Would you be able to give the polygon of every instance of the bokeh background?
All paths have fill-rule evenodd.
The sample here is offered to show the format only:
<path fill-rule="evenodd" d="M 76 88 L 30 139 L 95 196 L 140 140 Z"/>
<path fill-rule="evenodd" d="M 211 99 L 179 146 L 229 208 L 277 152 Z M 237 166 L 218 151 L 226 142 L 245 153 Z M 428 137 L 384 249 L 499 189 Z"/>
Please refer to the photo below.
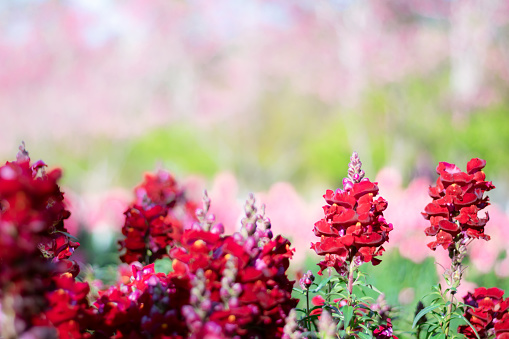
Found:
<path fill-rule="evenodd" d="M 479 285 L 509 288 L 509 216 L 509 2 L 502 0 L 270 0 L 102 0 L 4 0 L 0 2 L 0 160 L 12 160 L 22 139 L 33 157 L 64 169 L 63 184 L 73 215 L 67 228 L 80 237 L 82 262 L 91 262 L 99 269 L 116 263 L 116 239 L 123 223 L 123 212 L 132 197 L 132 187 L 141 181 L 144 172 L 162 168 L 171 170 L 196 200 L 206 188 L 212 199 L 212 210 L 229 231 L 235 231 L 248 192 L 255 192 L 259 202 L 265 203 L 275 231 L 292 239 L 297 251 L 292 272 L 316 267 L 317 257 L 309 251 L 313 225 L 321 216 L 322 194 L 341 185 L 352 151 L 358 151 L 368 177 L 378 180 L 381 193 L 389 202 L 386 218 L 394 224 L 390 247 L 381 266 L 368 269 L 372 280 L 392 304 L 413 306 L 443 272 L 434 262 L 448 264 L 445 251 L 431 253 L 422 230 L 427 226 L 420 213 L 428 201 L 427 186 L 435 180 L 435 167 L 439 161 L 453 162 L 464 168 L 471 157 L 487 159 L 486 175 L 498 188 L 491 192 L 490 222 L 485 230 L 494 238 L 488 243 L 477 241 L 471 250 L 464 289 Z"/>

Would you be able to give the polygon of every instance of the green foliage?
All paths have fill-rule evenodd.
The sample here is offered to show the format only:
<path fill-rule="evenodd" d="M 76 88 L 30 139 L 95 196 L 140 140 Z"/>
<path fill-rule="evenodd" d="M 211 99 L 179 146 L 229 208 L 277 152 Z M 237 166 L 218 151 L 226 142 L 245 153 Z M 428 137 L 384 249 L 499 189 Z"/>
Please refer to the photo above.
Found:
<path fill-rule="evenodd" d="M 449 338 L 462 338 L 463 336 L 455 333 L 455 330 L 461 322 L 467 323 L 472 328 L 478 339 L 479 336 L 474 326 L 463 316 L 466 307 L 471 307 L 455 300 L 456 289 L 450 287 L 443 292 L 440 284 L 439 284 L 432 287 L 432 292 L 426 296 L 429 301 L 429 305 L 416 314 L 411 328 L 416 328 L 416 338 Z"/>
<path fill-rule="evenodd" d="M 157 259 L 154 263 L 154 268 L 156 273 L 162 273 L 167 274 L 173 271 L 172 263 L 171 259 L 167 258 L 163 258 L 161 259 Z"/>
<path fill-rule="evenodd" d="M 368 294 L 381 294 L 379 290 L 367 282 L 368 278 L 365 274 L 359 271 L 354 272 L 355 277 L 352 293 L 347 289 L 348 278 L 338 275 L 334 275 L 323 279 L 318 283 L 313 283 L 309 290 L 293 289 L 297 294 L 303 296 L 307 299 L 310 292 L 317 293 L 325 298 L 324 304 L 320 306 L 301 308 L 296 309 L 303 315 L 300 320 L 300 325 L 309 330 L 302 335 L 311 338 L 321 338 L 326 336 L 320 323 L 323 319 L 319 321 L 317 315 L 321 313 L 321 317 L 324 317 L 323 312 L 329 312 L 336 327 L 336 333 L 339 338 L 373 338 L 373 331 L 381 325 L 386 325 L 387 318 L 387 314 L 380 313 L 374 305 L 380 302 L 380 298 L 376 300 Z"/>

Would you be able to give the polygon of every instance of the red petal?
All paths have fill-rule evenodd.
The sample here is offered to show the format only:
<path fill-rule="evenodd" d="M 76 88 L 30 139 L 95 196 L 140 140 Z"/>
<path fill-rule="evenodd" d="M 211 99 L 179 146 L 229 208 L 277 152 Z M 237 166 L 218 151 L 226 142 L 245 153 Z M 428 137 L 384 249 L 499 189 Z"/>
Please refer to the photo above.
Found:
<path fill-rule="evenodd" d="M 439 225 L 440 229 L 453 235 L 455 235 L 459 233 L 460 231 L 460 227 L 455 223 L 444 219 L 439 222 Z"/>
<path fill-rule="evenodd" d="M 482 159 L 476 158 L 472 158 L 467 164 L 467 172 L 468 174 L 472 174 L 477 172 L 481 170 L 485 167 L 486 163 L 486 161 Z"/>
<path fill-rule="evenodd" d="M 437 204 L 438 203 L 432 202 L 427 205 L 424 212 L 429 216 L 441 215 L 442 216 L 447 217 L 449 213 L 448 209 L 446 207 L 442 207 Z"/>
<path fill-rule="evenodd" d="M 375 182 L 374 184 L 368 180 L 364 181 L 362 181 L 358 183 L 355 183 L 352 191 L 355 198 L 357 199 L 366 194 L 371 193 L 372 193 L 374 197 L 378 192 L 379 191 L 378 187 Z"/>
<path fill-rule="evenodd" d="M 349 209 L 340 214 L 335 214 L 332 219 L 332 224 L 336 226 L 344 226 L 356 223 L 357 219 L 356 214 L 354 210 Z"/>

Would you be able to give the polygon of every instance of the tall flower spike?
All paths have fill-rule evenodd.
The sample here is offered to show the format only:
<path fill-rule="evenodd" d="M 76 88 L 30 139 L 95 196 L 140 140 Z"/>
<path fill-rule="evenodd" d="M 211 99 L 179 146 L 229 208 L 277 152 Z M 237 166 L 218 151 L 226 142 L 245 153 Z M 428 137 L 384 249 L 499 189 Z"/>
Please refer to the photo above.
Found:
<path fill-rule="evenodd" d="M 376 182 L 371 182 L 368 178 L 364 178 L 365 173 L 361 168 L 362 164 L 357 153 L 353 152 L 348 169 L 348 177 L 343 179 L 343 189 L 327 190 L 324 198 L 327 204 L 323 208 L 325 217 L 314 224 L 314 234 L 320 238 L 319 242 L 310 244 L 317 254 L 326 257 L 318 264 L 320 267 L 319 276 L 325 268 L 335 268 L 338 273 L 346 274 L 348 265 L 353 262 L 357 266 L 365 262 L 371 262 L 375 265 L 379 263 L 381 259 L 375 258 L 383 253 L 384 249 L 381 245 L 389 240 L 388 234 L 393 228 L 392 224 L 388 223 L 382 213 L 387 207 L 387 201 L 381 197 L 374 199 L 379 190 Z"/>
<path fill-rule="evenodd" d="M 440 162 L 436 169 L 438 176 L 436 185 L 429 188 L 429 194 L 433 201 L 426 206 L 422 214 L 424 218 L 430 221 L 430 226 L 424 231 L 427 236 L 435 237 L 436 241 L 429 242 L 428 247 L 433 250 L 440 246 L 449 251 L 449 256 L 452 260 L 450 268 L 444 272 L 444 276 L 449 285 L 456 287 L 460 284 L 463 272 L 466 267 L 462 263 L 467 251 L 468 244 L 475 239 L 491 240 L 489 235 L 485 234 L 484 228 L 489 219 L 487 211 L 484 218 L 477 214 L 489 204 L 489 199 L 484 193 L 495 188 L 491 181 L 486 181 L 485 174 L 482 170 L 486 166 L 486 161 L 478 158 L 473 158 L 467 164 L 467 172 L 462 172 L 456 165 L 445 162 Z"/>
<path fill-rule="evenodd" d="M 430 221 L 430 225 L 425 231 L 426 235 L 437 239 L 427 245 L 433 250 L 440 246 L 446 249 L 452 250 L 468 243 L 474 238 L 491 239 L 484 231 L 485 226 L 489 219 L 487 211 L 484 218 L 479 216 L 478 212 L 489 205 L 489 198 L 483 194 L 495 188 L 491 181 L 485 181 L 485 174 L 482 170 L 486 164 L 485 160 L 474 158 L 467 163 L 467 172 L 462 172 L 456 165 L 444 162 L 440 162 L 436 169 L 438 176 L 436 185 L 429 188 L 429 194 L 433 201 L 426 206 L 422 214 L 424 218 Z"/>

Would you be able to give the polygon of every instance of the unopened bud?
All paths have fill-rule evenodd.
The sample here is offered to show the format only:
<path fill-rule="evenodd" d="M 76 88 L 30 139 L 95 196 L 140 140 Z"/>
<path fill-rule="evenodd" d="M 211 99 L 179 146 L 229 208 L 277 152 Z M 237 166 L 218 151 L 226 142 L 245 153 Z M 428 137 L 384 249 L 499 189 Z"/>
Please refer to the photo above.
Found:
<path fill-rule="evenodd" d="M 210 231 L 214 234 L 223 234 L 225 232 L 223 224 L 219 223 L 212 226 Z"/>
<path fill-rule="evenodd" d="M 230 298 L 228 302 L 228 306 L 231 308 L 235 308 L 239 306 L 240 302 L 239 304 L 239 299 L 235 297 L 231 297 L 233 298 Z"/>
<path fill-rule="evenodd" d="M 256 225 L 252 223 L 247 223 L 245 226 L 247 231 L 249 235 L 252 235 L 256 230 Z"/>

